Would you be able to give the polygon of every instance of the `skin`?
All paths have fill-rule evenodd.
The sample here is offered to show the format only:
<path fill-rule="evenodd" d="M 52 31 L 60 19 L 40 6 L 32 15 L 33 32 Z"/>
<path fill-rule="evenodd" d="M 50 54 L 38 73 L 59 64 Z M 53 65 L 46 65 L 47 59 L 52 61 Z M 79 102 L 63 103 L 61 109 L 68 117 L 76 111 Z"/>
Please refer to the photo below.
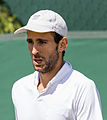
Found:
<path fill-rule="evenodd" d="M 39 33 L 31 31 L 27 31 L 27 36 L 28 48 L 31 55 L 33 65 L 35 70 L 39 72 L 39 82 L 37 88 L 40 93 L 44 88 L 45 90 L 46 86 L 50 80 L 54 77 L 59 70 L 60 70 L 64 63 L 64 60 L 62 58 L 62 52 L 66 49 L 68 44 L 67 39 L 66 37 L 62 37 L 64 38 L 58 43 L 60 44 L 56 44 L 54 40 L 54 38 L 51 32 L 43 33 Z"/>

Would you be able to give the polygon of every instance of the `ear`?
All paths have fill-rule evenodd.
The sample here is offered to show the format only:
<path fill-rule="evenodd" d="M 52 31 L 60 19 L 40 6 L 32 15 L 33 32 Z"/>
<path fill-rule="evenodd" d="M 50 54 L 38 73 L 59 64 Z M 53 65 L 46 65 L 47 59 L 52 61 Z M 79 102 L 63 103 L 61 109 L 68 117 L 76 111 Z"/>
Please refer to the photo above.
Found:
<path fill-rule="evenodd" d="M 61 52 L 62 52 L 67 48 L 68 42 L 67 37 L 63 37 L 62 40 L 60 40 L 58 47 L 58 51 Z"/>

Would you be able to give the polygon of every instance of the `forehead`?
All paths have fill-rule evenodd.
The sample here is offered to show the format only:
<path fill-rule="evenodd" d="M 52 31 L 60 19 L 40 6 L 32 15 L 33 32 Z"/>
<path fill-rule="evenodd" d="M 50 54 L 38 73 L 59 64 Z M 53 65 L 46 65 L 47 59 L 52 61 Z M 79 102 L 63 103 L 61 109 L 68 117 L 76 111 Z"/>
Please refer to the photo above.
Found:
<path fill-rule="evenodd" d="M 35 37 L 39 38 L 37 37 L 49 39 L 54 39 L 54 34 L 51 32 L 39 33 L 40 32 L 27 31 L 27 37 L 30 38 L 37 38 Z"/>

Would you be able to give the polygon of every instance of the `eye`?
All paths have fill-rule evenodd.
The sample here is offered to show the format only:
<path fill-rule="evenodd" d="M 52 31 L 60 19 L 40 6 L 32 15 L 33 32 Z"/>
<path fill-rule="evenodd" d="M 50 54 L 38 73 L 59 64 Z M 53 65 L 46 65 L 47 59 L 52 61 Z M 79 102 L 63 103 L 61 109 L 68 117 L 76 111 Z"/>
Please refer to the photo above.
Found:
<path fill-rule="evenodd" d="M 31 39 L 27 39 L 27 41 L 29 44 L 33 43 L 33 40 Z"/>
<path fill-rule="evenodd" d="M 45 40 L 39 39 L 37 40 L 38 44 L 46 44 L 48 42 Z"/>

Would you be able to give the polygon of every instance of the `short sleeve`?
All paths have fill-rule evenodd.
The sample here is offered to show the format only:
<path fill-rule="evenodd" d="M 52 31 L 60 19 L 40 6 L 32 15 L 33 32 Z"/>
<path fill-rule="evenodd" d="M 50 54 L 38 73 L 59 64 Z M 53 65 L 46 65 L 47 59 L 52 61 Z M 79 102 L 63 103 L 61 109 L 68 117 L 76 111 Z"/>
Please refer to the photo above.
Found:
<path fill-rule="evenodd" d="M 99 93 L 93 81 L 89 80 L 91 81 L 88 82 L 84 85 L 79 88 L 79 90 L 76 103 L 76 110 L 77 110 L 76 114 L 77 118 L 76 120 L 103 120 L 102 118 L 101 105 Z"/>

